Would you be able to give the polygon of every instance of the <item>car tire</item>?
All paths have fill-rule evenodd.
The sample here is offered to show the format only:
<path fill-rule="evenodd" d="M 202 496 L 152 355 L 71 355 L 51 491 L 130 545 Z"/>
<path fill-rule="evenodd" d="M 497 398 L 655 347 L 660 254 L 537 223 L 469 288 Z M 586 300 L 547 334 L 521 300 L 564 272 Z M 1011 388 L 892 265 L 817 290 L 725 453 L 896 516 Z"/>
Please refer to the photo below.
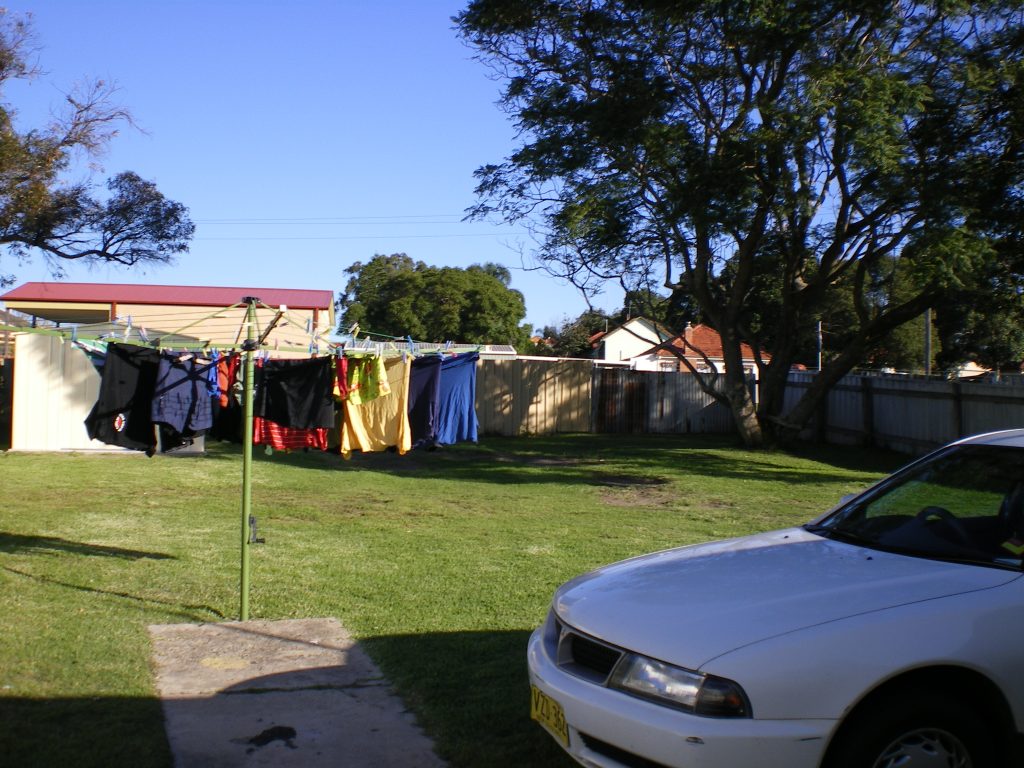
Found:
<path fill-rule="evenodd" d="M 844 726 L 830 750 L 826 768 L 928 768 L 939 765 L 954 768 L 989 768 L 994 765 L 993 737 L 983 719 L 966 704 L 933 691 L 888 698 L 879 702 L 865 702 Z"/>

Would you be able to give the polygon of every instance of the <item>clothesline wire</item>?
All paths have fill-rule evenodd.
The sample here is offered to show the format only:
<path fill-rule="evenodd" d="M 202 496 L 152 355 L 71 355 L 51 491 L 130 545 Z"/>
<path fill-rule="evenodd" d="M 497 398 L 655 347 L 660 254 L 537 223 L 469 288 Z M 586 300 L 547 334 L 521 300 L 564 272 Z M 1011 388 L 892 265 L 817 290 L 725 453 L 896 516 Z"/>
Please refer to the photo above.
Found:
<path fill-rule="evenodd" d="M 0 331 L 27 332 L 68 337 L 75 341 L 115 341 L 119 343 L 180 349 L 229 351 L 237 350 L 246 336 L 248 320 L 247 314 L 230 318 L 223 313 L 246 312 L 247 304 L 242 302 L 212 310 L 194 309 L 146 315 L 145 323 L 135 323 L 131 315 L 120 316 L 113 322 L 37 328 L 27 328 L 2 325 Z M 280 335 L 270 341 L 263 337 L 262 349 L 275 352 L 321 354 L 321 345 L 328 352 L 347 354 L 426 354 L 448 352 L 480 351 L 480 345 L 454 345 L 450 342 L 430 342 L 415 340 L 408 336 L 395 336 L 374 331 L 362 331 L 356 325 L 349 329 L 351 333 L 332 338 L 334 328 L 312 327 L 313 318 L 295 314 L 290 308 L 273 307 L 257 300 L 253 337 L 258 339 L 265 336 L 261 323 L 261 314 L 274 313 L 270 322 L 285 321 L 278 331 L 286 327 L 302 336 L 300 340 Z M 206 336 L 214 337 L 236 332 L 234 343 L 217 343 L 187 334 L 201 323 Z M 168 332 L 154 328 L 154 324 L 172 320 L 185 323 Z M 111 326 L 119 324 L 125 327 L 112 330 Z M 222 323 L 210 323 L 219 319 Z"/>
<path fill-rule="evenodd" d="M 365 331 L 358 328 L 358 326 L 352 326 L 358 331 L 355 333 L 360 333 L 370 337 L 375 337 L 386 342 L 399 342 L 420 347 L 435 347 L 439 349 L 448 348 L 453 345 L 451 341 L 440 342 L 438 341 L 418 341 L 411 336 L 392 336 L 374 331 Z M 472 344 L 468 346 L 479 352 L 480 344 Z M 459 345 L 464 347 L 467 345 Z"/>

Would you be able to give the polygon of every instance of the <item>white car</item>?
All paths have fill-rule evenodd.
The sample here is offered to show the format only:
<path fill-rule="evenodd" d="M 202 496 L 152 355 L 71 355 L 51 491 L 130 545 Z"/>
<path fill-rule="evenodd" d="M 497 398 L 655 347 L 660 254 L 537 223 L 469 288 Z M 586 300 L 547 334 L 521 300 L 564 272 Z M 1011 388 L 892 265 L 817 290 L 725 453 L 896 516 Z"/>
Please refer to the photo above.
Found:
<path fill-rule="evenodd" d="M 577 761 L 588 766 L 706 768 L 976 768 L 1024 766 L 1024 439 L 1024 429 L 979 436 L 954 443 L 912 464 L 803 527 L 665 551 L 614 564 L 568 582 L 556 592 L 546 623 L 532 635 L 528 650 L 532 714 Z"/>

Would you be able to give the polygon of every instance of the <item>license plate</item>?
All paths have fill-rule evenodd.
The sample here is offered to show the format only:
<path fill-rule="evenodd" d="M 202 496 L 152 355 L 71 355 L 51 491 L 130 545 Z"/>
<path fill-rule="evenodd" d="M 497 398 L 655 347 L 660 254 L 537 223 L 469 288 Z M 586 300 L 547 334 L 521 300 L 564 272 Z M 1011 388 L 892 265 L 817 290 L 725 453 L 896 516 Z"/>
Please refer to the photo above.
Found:
<path fill-rule="evenodd" d="M 568 727 L 566 722 L 563 708 L 559 703 L 535 686 L 531 686 L 531 718 L 539 723 L 544 727 L 567 749 L 569 745 Z"/>

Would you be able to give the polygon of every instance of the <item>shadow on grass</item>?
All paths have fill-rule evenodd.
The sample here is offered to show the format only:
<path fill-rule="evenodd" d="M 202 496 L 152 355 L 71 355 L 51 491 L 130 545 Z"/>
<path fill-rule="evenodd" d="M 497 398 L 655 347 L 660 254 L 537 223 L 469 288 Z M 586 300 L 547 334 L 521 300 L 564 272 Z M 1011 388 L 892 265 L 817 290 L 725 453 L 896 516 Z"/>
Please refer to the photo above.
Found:
<path fill-rule="evenodd" d="M 136 550 L 72 541 L 56 537 L 15 534 L 0 531 L 0 552 L 9 553 L 33 553 L 56 552 L 88 556 L 112 557 L 133 560 L 146 559 L 159 560 L 176 559 L 174 556 L 162 553 Z"/>
<path fill-rule="evenodd" d="M 13 696 L 0 696 L 0 760 L 4 766 L 23 768 L 52 768 L 56 766 L 74 766 L 78 768 L 171 768 L 172 758 L 164 731 L 160 700 L 143 698 L 92 697 L 49 699 L 32 699 Z"/>
<path fill-rule="evenodd" d="M 529 692 L 525 656 L 528 631 L 482 631 L 376 637 L 361 642 L 434 743 L 438 754 L 454 768 L 495 768 L 521 766 L 536 768 L 569 768 L 574 764 L 542 729 L 529 719 Z M 105 697 L 36 699 L 0 695 L 0 753 L 2 764 L 24 768 L 62 766 L 118 768 L 169 768 L 173 762 L 164 728 L 162 708 L 158 699 Z M 261 686 L 273 691 L 306 690 L 297 683 L 293 672 L 261 678 Z M 293 723 L 302 738 L 302 724 L 294 721 L 298 708 L 268 719 L 264 724 Z M 208 714 L 209 696 L 196 700 L 195 712 Z M 188 699 L 174 699 L 175 707 L 189 709 Z M 277 700 L 288 710 L 286 694 Z"/>
<path fill-rule="evenodd" d="M 355 455 L 347 461 L 336 453 L 316 451 L 266 454 L 259 446 L 254 452 L 255 463 L 275 463 L 330 472 L 364 471 L 414 477 L 506 484 L 532 483 L 582 485 L 609 485 L 627 475 L 636 479 L 637 484 L 651 484 L 651 478 L 685 474 L 728 479 L 782 482 L 795 485 L 829 482 L 850 483 L 850 473 L 864 473 L 865 483 L 906 463 L 911 459 L 900 454 L 843 447 L 799 445 L 792 451 L 744 451 L 732 435 L 609 435 L 577 434 L 536 437 L 508 438 L 485 437 L 477 444 L 461 444 L 430 450 L 414 450 L 402 456 L 387 452 Z M 232 444 L 214 444 L 206 457 L 240 461 L 240 448 Z M 792 459 L 814 462 L 818 466 L 792 467 Z"/>
<path fill-rule="evenodd" d="M 222 620 L 226 618 L 220 611 L 209 606 L 182 604 L 175 601 L 134 595 L 129 593 L 102 589 L 63 581 L 49 577 L 30 573 L 3 564 L 0 569 L 9 573 L 38 583 L 42 583 L 80 592 L 119 598 L 127 601 L 159 607 L 165 609 L 171 614 L 179 617 L 187 621 L 208 621 L 211 615 Z"/>
<path fill-rule="evenodd" d="M 435 742 L 439 754 L 456 768 L 489 768 L 493 766 L 526 766 L 567 768 L 575 764 L 529 716 L 530 699 L 526 662 L 526 648 L 530 632 L 524 631 L 472 631 L 372 637 L 360 641 Z"/>

